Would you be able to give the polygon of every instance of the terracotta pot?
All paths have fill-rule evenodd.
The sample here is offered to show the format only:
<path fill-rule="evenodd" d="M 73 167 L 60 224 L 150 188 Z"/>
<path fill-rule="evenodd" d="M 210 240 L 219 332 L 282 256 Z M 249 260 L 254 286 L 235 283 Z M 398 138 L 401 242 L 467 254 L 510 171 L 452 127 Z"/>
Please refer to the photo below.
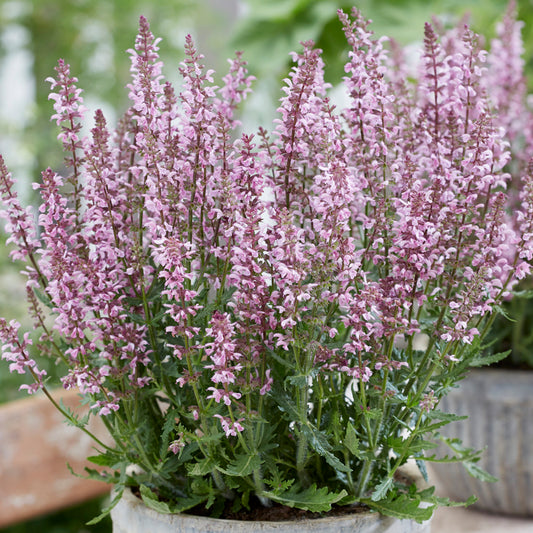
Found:
<path fill-rule="evenodd" d="M 482 482 L 469 475 L 461 464 L 436 465 L 436 474 L 447 496 L 460 501 L 474 494 L 480 499 L 474 505 L 479 509 L 497 513 L 521 516 L 533 516 L 533 371 L 490 369 L 474 369 L 458 388 L 453 390 L 442 402 L 441 407 L 445 411 L 468 416 L 468 420 L 452 423 L 441 431 L 446 435 L 460 438 L 465 446 L 480 449 L 487 447 L 478 465 L 500 480 L 494 483 Z"/>
<path fill-rule="evenodd" d="M 111 513 L 113 524 L 113 533 L 168 533 L 172 532 L 189 533 L 267 533 L 271 532 L 284 533 L 430 533 L 430 523 L 419 524 L 410 520 L 400 520 L 368 512 L 336 517 L 280 522 L 258 522 L 216 519 L 182 514 L 169 515 L 161 514 L 145 506 L 141 500 L 133 495 L 130 491 L 126 491 L 121 500 Z"/>

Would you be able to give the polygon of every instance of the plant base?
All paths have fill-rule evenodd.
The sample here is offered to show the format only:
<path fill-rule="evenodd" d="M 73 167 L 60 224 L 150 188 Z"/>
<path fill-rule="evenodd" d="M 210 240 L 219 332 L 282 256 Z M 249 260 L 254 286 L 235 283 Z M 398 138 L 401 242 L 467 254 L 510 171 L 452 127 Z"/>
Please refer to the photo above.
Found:
<path fill-rule="evenodd" d="M 168 533 L 172 532 L 189 533 L 253 533 L 257 532 L 266 533 L 272 532 L 279 533 L 384 533 L 430 533 L 430 523 L 419 524 L 410 520 L 400 520 L 369 512 L 364 512 L 341 516 L 278 522 L 225 520 L 182 514 L 168 515 L 160 514 L 144 505 L 142 501 L 127 490 L 121 500 L 111 513 L 113 524 L 113 533 Z"/>

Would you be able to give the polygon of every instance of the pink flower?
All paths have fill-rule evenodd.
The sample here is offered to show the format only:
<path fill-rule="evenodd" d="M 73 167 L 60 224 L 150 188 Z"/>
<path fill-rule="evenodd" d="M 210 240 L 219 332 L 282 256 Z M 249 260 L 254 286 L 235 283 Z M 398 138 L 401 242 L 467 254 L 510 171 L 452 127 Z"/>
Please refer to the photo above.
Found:
<path fill-rule="evenodd" d="M 222 389 L 218 389 L 214 387 L 208 387 L 207 390 L 213 393 L 207 396 L 208 399 L 213 398 L 219 404 L 222 400 L 228 407 L 232 402 L 232 398 L 239 399 L 243 396 L 239 393 Z"/>
<path fill-rule="evenodd" d="M 214 417 L 219 418 L 222 428 L 226 435 L 226 437 L 232 436 L 236 436 L 240 432 L 244 431 L 244 427 L 239 423 L 245 420 L 241 418 L 237 421 L 234 422 L 229 418 L 215 413 Z"/>

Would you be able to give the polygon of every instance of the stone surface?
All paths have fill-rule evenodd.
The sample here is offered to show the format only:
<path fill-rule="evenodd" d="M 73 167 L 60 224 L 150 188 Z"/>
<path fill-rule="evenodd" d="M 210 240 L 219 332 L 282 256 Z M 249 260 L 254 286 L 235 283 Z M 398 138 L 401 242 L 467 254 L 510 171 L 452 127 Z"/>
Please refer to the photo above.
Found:
<path fill-rule="evenodd" d="M 442 508 L 436 511 L 433 521 L 432 519 L 431 533 L 533 533 L 533 519 L 524 519 L 485 513 L 470 509 L 458 508 Z"/>
<path fill-rule="evenodd" d="M 461 439 L 465 447 L 485 450 L 478 465 L 499 479 L 494 483 L 481 482 L 469 475 L 461 464 L 434 465 L 444 494 L 457 501 L 464 501 L 473 493 L 479 498 L 474 508 L 492 513 L 508 514 L 533 518 L 533 372 L 528 371 L 493 369 L 478 369 L 471 372 L 458 389 L 454 389 L 441 403 L 442 410 L 469 416 L 468 420 L 453 423 L 441 430 L 444 434 Z"/>

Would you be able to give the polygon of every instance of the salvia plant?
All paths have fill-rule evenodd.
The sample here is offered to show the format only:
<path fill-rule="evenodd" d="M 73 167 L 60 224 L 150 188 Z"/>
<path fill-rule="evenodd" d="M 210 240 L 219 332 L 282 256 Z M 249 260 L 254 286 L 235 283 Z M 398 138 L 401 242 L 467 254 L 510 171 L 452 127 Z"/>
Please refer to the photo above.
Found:
<path fill-rule="evenodd" d="M 494 117 L 500 127 L 504 127 L 512 156 L 508 169 L 512 175 L 508 192 L 511 197 L 511 210 L 519 204 L 520 177 L 533 171 L 531 159 L 533 152 L 533 114 L 530 97 L 527 91 L 527 81 L 524 72 L 524 48 L 521 36 L 522 22 L 516 20 L 516 4 L 511 2 L 503 20 L 497 27 L 497 38 L 492 41 L 488 62 L 487 89 L 499 112 Z M 500 363 L 510 368 L 533 369 L 533 278 L 529 275 L 514 289 L 512 297 L 503 303 L 503 312 L 497 316 L 489 337 L 490 344 L 493 350 L 510 353 L 508 357 Z M 523 217 L 519 211 L 515 216 Z"/>
<path fill-rule="evenodd" d="M 84 109 L 81 92 L 65 61 L 58 61 L 51 96 L 66 158 L 64 177 L 48 168 L 35 186 L 43 199 L 37 215 L 19 204 L 11 177 L 2 161 L 0 175 L 12 259 L 24 261 L 29 309 L 40 337 L 20 332 L 17 322 L 0 321 L 3 355 L 12 371 L 31 374 L 30 394 L 40 390 L 49 395 L 47 377 L 32 354 L 50 356 L 64 369 L 63 388 L 78 388 L 91 413 L 83 418 L 56 403 L 69 422 L 89 433 L 88 416 L 100 416 L 113 439 L 111 446 L 95 438 L 100 453 L 90 459 L 105 470 L 88 470 L 88 474 L 116 485 L 115 503 L 127 486 L 136 486 L 146 504 L 162 512 L 182 512 L 202 506 L 217 517 L 225 510 L 279 504 L 322 513 L 337 505 L 361 504 L 388 515 L 425 521 L 437 505 L 451 503 L 409 483 L 399 471 L 411 459 L 425 476 L 426 461 L 464 461 L 471 473 L 482 476 L 477 453 L 439 435 L 439 428 L 458 417 L 438 411 L 439 401 L 471 366 L 487 362 L 479 350 L 500 303 L 529 271 L 533 248 L 533 180 L 521 158 L 516 160 L 522 174 L 513 217 L 509 216 L 510 146 L 505 122 L 515 109 L 505 92 L 492 94 L 495 72 L 468 26 L 445 31 L 427 23 L 418 71 L 410 72 L 401 50 L 374 36 L 357 10 L 350 15 L 338 11 L 350 49 L 343 80 L 346 107 L 335 107 L 328 97 L 320 51 L 305 41 L 284 84 L 274 127 L 243 134 L 235 112 L 253 84 L 239 53 L 218 88 L 189 36 L 186 40 L 180 94 L 163 78 L 157 43 L 143 17 L 132 55 L 131 106 L 112 133 L 98 110 L 90 134 L 82 136 Z M 439 437 L 452 447 L 449 454 L 439 458 L 433 449 Z"/>

